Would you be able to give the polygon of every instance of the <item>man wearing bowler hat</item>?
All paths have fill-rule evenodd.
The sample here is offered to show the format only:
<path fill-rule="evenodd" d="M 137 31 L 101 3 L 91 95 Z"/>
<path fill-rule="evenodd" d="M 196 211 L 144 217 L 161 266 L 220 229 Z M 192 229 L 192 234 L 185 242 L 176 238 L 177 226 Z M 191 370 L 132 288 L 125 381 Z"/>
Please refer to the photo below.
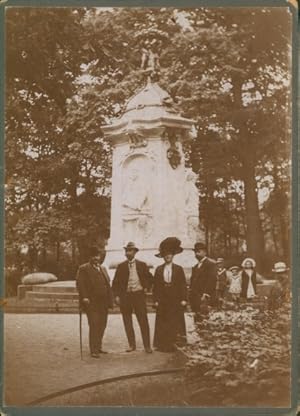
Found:
<path fill-rule="evenodd" d="M 116 303 L 120 304 L 120 308 L 122 315 L 126 334 L 128 339 L 129 347 L 126 351 L 129 352 L 136 350 L 136 343 L 132 317 L 134 311 L 140 327 L 145 350 L 148 354 L 152 352 L 150 345 L 150 335 L 146 304 L 146 293 L 152 286 L 153 277 L 145 263 L 134 258 L 139 250 L 133 242 L 129 242 L 126 247 L 124 247 L 127 260 L 118 265 L 112 284 L 112 288 L 115 298 Z"/>
<path fill-rule="evenodd" d="M 113 298 L 108 273 L 102 263 L 105 257 L 105 251 L 95 247 L 90 247 L 90 257 L 89 262 L 84 264 L 79 267 L 76 278 L 77 287 L 79 294 L 80 307 L 87 315 L 89 327 L 89 343 L 91 356 L 94 358 L 100 358 L 99 354 L 106 352 L 102 349 L 102 339 L 107 323 L 108 313 L 108 309 L 113 307 Z"/>
<path fill-rule="evenodd" d="M 192 311 L 196 313 L 200 311 L 201 304 L 215 305 L 216 295 L 216 286 L 217 276 L 216 263 L 211 259 L 207 257 L 207 249 L 205 243 L 197 242 L 194 247 L 195 256 L 198 262 L 192 269 L 191 284 L 190 300 Z"/>
<path fill-rule="evenodd" d="M 216 289 L 216 303 L 220 306 L 222 298 L 223 299 L 224 299 L 227 287 L 227 272 L 225 267 L 224 266 L 224 258 L 219 257 L 216 261 L 217 274 Z"/>

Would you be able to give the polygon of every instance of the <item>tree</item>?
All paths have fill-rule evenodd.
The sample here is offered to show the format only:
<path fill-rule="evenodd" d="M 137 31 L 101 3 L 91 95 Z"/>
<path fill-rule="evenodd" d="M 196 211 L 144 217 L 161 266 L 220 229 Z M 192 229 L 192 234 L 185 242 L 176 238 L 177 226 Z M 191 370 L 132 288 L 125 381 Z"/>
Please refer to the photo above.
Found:
<path fill-rule="evenodd" d="M 77 90 L 76 80 L 81 73 L 80 65 L 85 62 L 85 52 L 78 49 L 83 29 L 82 20 L 85 15 L 85 9 L 62 9 L 12 8 L 7 15 L 7 65 L 6 162 L 6 177 L 7 243 L 19 250 L 23 243 L 29 247 L 33 262 L 32 267 L 36 266 L 38 251 L 44 255 L 55 246 L 58 252 L 61 243 L 74 242 L 74 249 L 83 247 L 82 239 L 86 240 L 90 237 L 92 243 L 98 231 L 97 240 L 103 243 L 108 234 L 108 197 L 106 188 L 109 175 L 104 172 L 109 163 L 103 160 L 109 156 L 109 147 L 94 135 L 81 136 L 82 132 L 66 128 L 69 106 Z M 81 203 L 86 198 L 94 199 L 93 204 Z M 100 211 L 95 213 L 95 207 Z"/>
<path fill-rule="evenodd" d="M 261 8 L 257 9 L 196 9 L 188 14 L 192 29 L 184 36 L 178 35 L 171 48 L 164 50 L 162 60 L 164 56 L 176 63 L 168 68 L 167 73 L 170 91 L 177 100 L 186 115 L 196 119 L 198 126 L 198 136 L 192 148 L 193 166 L 196 171 L 207 162 L 198 163 L 208 156 L 216 172 L 216 181 L 224 177 L 224 165 L 228 166 L 226 177 L 230 180 L 242 180 L 243 186 L 248 254 L 256 258 L 261 267 L 264 250 L 264 245 L 259 208 L 257 177 L 257 169 L 264 160 L 273 158 L 274 149 L 289 147 L 290 137 L 285 130 L 287 126 L 289 106 L 289 89 L 291 26 L 291 16 L 288 9 Z M 215 156 L 208 145 L 208 140 L 213 142 Z M 218 137 L 215 141 L 211 137 Z M 220 152 L 224 152 L 220 159 Z"/>
<path fill-rule="evenodd" d="M 215 199 L 219 181 L 223 179 L 227 187 L 239 180 L 242 184 L 240 191 L 243 200 L 248 254 L 256 258 L 260 267 L 264 256 L 264 240 L 260 215 L 257 172 L 266 159 L 272 159 L 275 147 L 289 147 L 290 136 L 284 131 L 287 124 L 287 114 L 289 110 L 289 90 L 291 19 L 288 8 L 255 8 L 251 9 L 227 8 L 212 8 L 188 9 L 182 12 L 175 9 L 164 8 L 160 9 L 121 9 L 111 13 L 111 19 L 107 24 L 113 33 L 115 27 L 123 27 L 122 35 L 114 33 L 113 42 L 106 41 L 106 58 L 110 59 L 111 77 L 106 78 L 99 66 L 91 68 L 91 75 L 106 79 L 101 83 L 102 95 L 110 104 L 108 108 L 115 108 L 116 100 L 124 102 L 143 81 L 143 72 L 139 70 L 141 49 L 147 45 L 160 54 L 160 83 L 171 95 L 185 116 L 195 119 L 198 135 L 191 147 L 191 163 L 195 171 L 199 173 L 199 184 L 204 183 L 203 177 L 207 177 L 208 162 L 213 166 L 215 182 L 210 191 L 202 187 L 203 195 L 211 192 L 211 202 Z M 101 12 L 96 19 L 91 19 L 98 38 L 108 39 L 102 33 L 107 29 Z M 118 57 L 113 59 L 115 46 L 118 45 Z M 125 59 L 126 49 L 132 50 L 130 56 Z M 97 29 L 97 21 L 103 24 Z"/>

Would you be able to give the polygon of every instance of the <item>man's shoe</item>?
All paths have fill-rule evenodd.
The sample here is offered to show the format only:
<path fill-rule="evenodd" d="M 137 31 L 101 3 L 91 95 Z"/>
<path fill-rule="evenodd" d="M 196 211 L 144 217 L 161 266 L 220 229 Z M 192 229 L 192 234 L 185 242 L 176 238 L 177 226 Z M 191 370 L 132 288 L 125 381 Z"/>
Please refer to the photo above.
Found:
<path fill-rule="evenodd" d="M 96 359 L 100 358 L 100 357 L 99 353 L 91 353 L 91 357 L 94 358 L 98 358 Z"/>
<path fill-rule="evenodd" d="M 100 349 L 99 352 L 99 354 L 108 354 L 108 351 L 107 351 Z"/>
<path fill-rule="evenodd" d="M 136 350 L 136 347 L 128 347 L 130 348 L 126 349 L 126 352 L 132 352 Z"/>
<path fill-rule="evenodd" d="M 145 348 L 145 352 L 148 353 L 152 353 L 153 352 L 151 348 L 149 347 L 147 348 Z"/>

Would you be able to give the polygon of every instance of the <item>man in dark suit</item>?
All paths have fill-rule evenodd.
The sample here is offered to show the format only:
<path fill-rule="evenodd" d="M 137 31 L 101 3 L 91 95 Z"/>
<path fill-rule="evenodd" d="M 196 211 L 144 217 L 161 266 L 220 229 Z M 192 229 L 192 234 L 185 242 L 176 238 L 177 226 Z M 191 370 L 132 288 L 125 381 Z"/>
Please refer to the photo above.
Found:
<path fill-rule="evenodd" d="M 105 252 L 95 247 L 90 248 L 90 261 L 80 266 L 78 270 L 76 278 L 79 295 L 80 308 L 85 311 L 87 315 L 89 327 L 89 344 L 91 356 L 94 358 L 99 358 L 101 353 L 107 353 L 102 348 L 102 340 L 107 323 L 108 309 L 113 307 L 113 298 L 108 274 L 104 266 L 101 266 L 105 256 Z"/>
<path fill-rule="evenodd" d="M 120 304 L 120 308 L 126 333 L 128 339 L 129 347 L 126 351 L 129 352 L 136 350 L 136 344 L 132 318 L 133 311 L 135 313 L 140 327 L 145 350 L 148 354 L 152 352 L 150 345 L 150 335 L 146 304 L 146 292 L 151 288 L 153 278 L 147 267 L 147 264 L 134 258 L 138 250 L 138 249 L 132 241 L 124 247 L 127 260 L 118 265 L 113 281 L 112 287 L 116 303 Z"/>
<path fill-rule="evenodd" d="M 190 286 L 190 300 L 192 311 L 198 313 L 200 309 L 201 304 L 214 305 L 216 298 L 216 284 L 217 276 L 216 263 L 211 259 L 207 258 L 207 250 L 205 244 L 199 242 L 195 244 L 194 249 L 195 255 L 198 262 L 192 269 L 191 283 Z"/>

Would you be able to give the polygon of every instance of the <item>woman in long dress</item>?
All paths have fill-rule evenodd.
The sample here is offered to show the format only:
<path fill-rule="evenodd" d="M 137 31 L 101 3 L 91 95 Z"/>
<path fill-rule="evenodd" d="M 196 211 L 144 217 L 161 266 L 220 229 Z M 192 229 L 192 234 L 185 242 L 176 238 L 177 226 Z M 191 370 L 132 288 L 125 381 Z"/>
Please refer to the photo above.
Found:
<path fill-rule="evenodd" d="M 156 256 L 164 259 L 164 264 L 157 267 L 154 277 L 153 296 L 154 304 L 156 308 L 156 317 L 153 346 L 159 351 L 168 352 L 173 351 L 177 345 L 184 345 L 186 342 L 186 330 L 184 314 L 185 307 L 187 303 L 187 291 L 185 275 L 182 267 L 173 262 L 173 257 L 184 250 L 180 247 L 181 241 L 174 237 L 169 237 L 160 244 L 159 252 Z"/>
<path fill-rule="evenodd" d="M 241 289 L 241 297 L 245 299 L 250 300 L 256 297 L 257 295 L 256 285 L 257 283 L 257 276 L 255 268 L 256 267 L 256 263 L 254 259 L 250 258 L 245 258 L 247 259 L 244 259 L 241 266 L 242 266 L 242 271 L 241 276 L 242 280 Z"/>

